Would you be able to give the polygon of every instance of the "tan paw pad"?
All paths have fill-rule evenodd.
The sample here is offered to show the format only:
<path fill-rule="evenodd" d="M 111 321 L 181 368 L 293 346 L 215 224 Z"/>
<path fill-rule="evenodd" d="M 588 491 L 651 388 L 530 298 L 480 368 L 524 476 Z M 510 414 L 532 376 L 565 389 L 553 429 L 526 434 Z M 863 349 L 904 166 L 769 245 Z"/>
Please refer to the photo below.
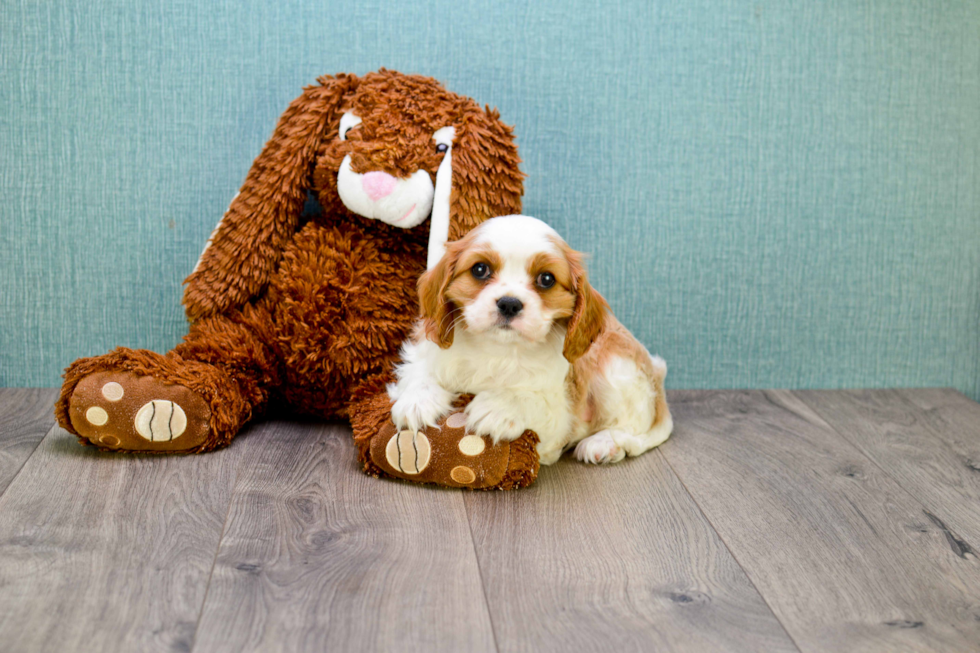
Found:
<path fill-rule="evenodd" d="M 170 441 L 182 435 L 187 426 L 187 417 L 180 405 L 170 400 L 155 399 L 142 406 L 135 416 L 134 425 L 137 433 L 147 440 L 154 441 Z"/>
<path fill-rule="evenodd" d="M 391 467 L 400 472 L 413 475 L 421 473 L 428 465 L 431 455 L 431 445 L 425 434 L 404 430 L 391 437 L 387 444 L 385 453 L 387 461 Z"/>

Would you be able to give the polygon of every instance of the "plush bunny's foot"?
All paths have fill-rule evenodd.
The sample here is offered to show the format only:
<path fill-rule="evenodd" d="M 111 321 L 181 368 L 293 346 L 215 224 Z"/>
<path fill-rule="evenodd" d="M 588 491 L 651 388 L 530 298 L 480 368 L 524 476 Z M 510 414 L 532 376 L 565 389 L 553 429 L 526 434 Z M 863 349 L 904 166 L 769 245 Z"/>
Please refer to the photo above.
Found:
<path fill-rule="evenodd" d="M 357 402 L 350 414 L 360 459 L 366 472 L 375 476 L 387 476 L 420 483 L 428 483 L 457 488 L 482 489 L 514 489 L 528 486 L 536 480 L 540 463 L 536 448 L 539 440 L 536 434 L 527 430 L 515 440 L 493 443 L 490 437 L 477 435 L 467 429 L 467 414 L 462 410 L 472 397 L 468 395 L 458 398 L 448 415 L 438 419 L 438 424 L 418 431 L 397 428 L 391 418 L 391 401 L 378 382 L 375 394 Z"/>
<path fill-rule="evenodd" d="M 537 475 L 539 464 L 535 448 L 539 438 L 528 430 L 516 440 L 494 444 L 489 437 L 475 435 L 466 431 L 466 415 L 462 412 L 455 412 L 438 421 L 439 425 L 419 431 L 399 430 L 390 421 L 382 427 L 370 445 L 370 457 L 373 465 L 387 475 L 411 481 L 474 489 L 512 489 L 530 485 Z"/>
<path fill-rule="evenodd" d="M 150 351 L 119 348 L 101 356 L 79 359 L 68 368 L 55 411 L 59 425 L 77 435 L 83 444 L 91 444 L 105 450 L 125 452 L 200 453 L 227 445 L 251 415 L 252 406 L 243 394 L 238 381 L 222 370 L 212 365 L 175 356 L 164 356 Z"/>
<path fill-rule="evenodd" d="M 209 430 L 210 409 L 204 399 L 184 386 L 166 383 L 151 376 L 140 376 L 130 372 L 98 372 L 85 377 L 77 384 L 69 402 L 69 414 L 74 431 L 94 444 L 106 448 L 133 451 L 179 452 L 197 448 L 206 441 Z"/>

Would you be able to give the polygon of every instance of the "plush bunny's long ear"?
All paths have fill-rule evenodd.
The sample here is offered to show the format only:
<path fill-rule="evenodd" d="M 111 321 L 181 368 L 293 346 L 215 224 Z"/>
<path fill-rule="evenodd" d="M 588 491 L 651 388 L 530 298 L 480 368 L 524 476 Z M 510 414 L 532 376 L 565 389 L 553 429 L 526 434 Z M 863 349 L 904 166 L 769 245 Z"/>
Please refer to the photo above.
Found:
<path fill-rule="evenodd" d="M 356 88 L 358 78 L 348 75 L 319 77 L 317 85 L 305 88 L 303 94 L 291 103 L 280 119 L 272 136 L 254 162 L 241 189 L 213 233 L 195 269 L 187 279 L 183 302 L 188 318 L 194 320 L 242 305 L 262 291 L 277 266 L 284 246 L 296 231 L 307 196 L 312 168 L 319 144 L 337 130 L 340 110 L 346 95 Z"/>
<path fill-rule="evenodd" d="M 519 169 L 520 162 L 512 128 L 502 122 L 496 110 L 474 108 L 466 113 L 461 125 L 444 127 L 436 132 L 434 139 L 439 144 L 447 144 L 449 148 L 437 173 L 431 221 L 427 268 L 432 270 L 443 255 L 446 242 L 458 240 L 480 223 L 493 217 L 520 213 L 524 174 Z"/>

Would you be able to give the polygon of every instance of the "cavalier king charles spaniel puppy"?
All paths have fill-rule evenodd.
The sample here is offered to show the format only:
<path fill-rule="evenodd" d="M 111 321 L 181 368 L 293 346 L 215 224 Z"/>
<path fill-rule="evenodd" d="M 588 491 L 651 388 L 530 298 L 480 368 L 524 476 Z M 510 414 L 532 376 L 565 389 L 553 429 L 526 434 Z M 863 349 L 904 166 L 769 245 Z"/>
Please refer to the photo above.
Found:
<path fill-rule="evenodd" d="M 468 432 L 490 436 L 494 442 L 515 440 L 528 428 L 538 434 L 540 463 L 554 464 L 565 450 L 575 445 L 575 457 L 587 463 L 610 463 L 641 454 L 667 440 L 673 426 L 664 390 L 666 366 L 662 358 L 651 356 L 642 344 L 614 318 L 605 299 L 588 284 L 582 255 L 572 250 L 556 232 L 540 220 L 525 216 L 502 216 L 484 222 L 460 240 L 447 245 L 445 256 L 419 280 L 421 315 L 412 338 L 403 345 L 395 382 L 388 387 L 395 426 L 417 431 L 438 423 L 460 393 L 476 395 L 465 408 Z"/>

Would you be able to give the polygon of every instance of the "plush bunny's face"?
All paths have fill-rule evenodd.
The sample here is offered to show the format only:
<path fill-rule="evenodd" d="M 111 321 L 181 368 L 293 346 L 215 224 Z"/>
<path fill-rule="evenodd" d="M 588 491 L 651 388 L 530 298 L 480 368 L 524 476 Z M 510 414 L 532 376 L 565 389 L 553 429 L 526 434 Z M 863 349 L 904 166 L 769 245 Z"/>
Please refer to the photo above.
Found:
<path fill-rule="evenodd" d="M 471 99 L 447 91 L 434 79 L 382 70 L 361 77 L 345 74 L 321 77 L 286 108 L 272 136 L 253 165 L 239 193 L 216 228 L 186 286 L 184 301 L 189 318 L 196 319 L 241 305 L 261 293 L 277 267 L 284 247 L 299 227 L 309 191 L 320 200 L 326 220 L 352 214 L 404 229 L 428 228 L 427 266 L 431 268 L 442 257 L 446 242 L 459 239 L 478 224 L 494 216 L 520 213 L 523 180 L 513 134 L 495 110 L 480 107 Z"/>
<path fill-rule="evenodd" d="M 456 135 L 466 121 L 467 109 L 480 111 L 475 104 L 446 91 L 432 80 L 402 76 L 373 78 L 369 76 L 363 80 L 348 100 L 338 120 L 336 131 L 327 138 L 317 159 L 314 181 L 321 203 L 328 205 L 339 200 L 346 209 L 358 215 L 405 229 L 416 227 L 430 217 L 448 216 L 452 179 L 452 151 Z"/>

